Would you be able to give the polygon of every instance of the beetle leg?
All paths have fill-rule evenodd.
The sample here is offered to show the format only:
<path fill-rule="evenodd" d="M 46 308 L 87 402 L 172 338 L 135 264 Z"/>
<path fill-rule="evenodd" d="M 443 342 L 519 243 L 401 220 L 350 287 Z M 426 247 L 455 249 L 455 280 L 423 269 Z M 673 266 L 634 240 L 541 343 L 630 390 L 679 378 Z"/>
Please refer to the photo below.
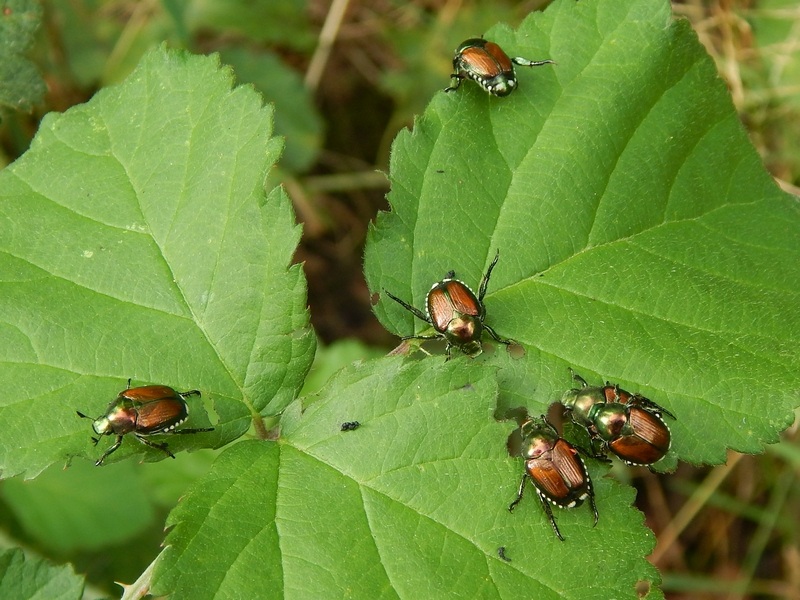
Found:
<path fill-rule="evenodd" d="M 185 429 L 177 430 L 169 432 L 171 434 L 191 434 L 203 432 L 207 432 L 214 431 L 214 428 L 196 428 L 192 429 Z"/>
<path fill-rule="evenodd" d="M 429 335 L 418 335 L 404 336 L 400 338 L 402 341 L 413 340 L 434 340 L 439 339 L 443 336 L 436 334 Z M 396 348 L 396 349 L 389 353 L 389 355 L 404 354 L 408 353 L 408 345 L 404 350 L 402 344 Z M 430 356 L 430 353 L 425 350 L 420 344 L 416 349 Z"/>
<path fill-rule="evenodd" d="M 384 290 L 388 296 L 394 300 L 410 312 L 420 319 L 432 325 L 430 318 L 417 308 L 412 306 L 389 292 Z"/>
<path fill-rule="evenodd" d="M 527 473 L 524 473 L 518 489 L 517 496 L 515 500 L 509 505 L 508 509 L 511 513 L 516 506 L 522 499 L 524 491 L 528 476 Z"/>
<path fill-rule="evenodd" d="M 637 405 L 650 412 L 663 413 L 669 416 L 673 419 L 677 419 L 671 412 L 647 398 L 638 394 L 635 394 L 630 402 L 631 405 Z"/>
<path fill-rule="evenodd" d="M 593 447 L 591 452 L 584 448 L 580 446 L 573 444 L 576 449 L 587 457 L 599 460 L 602 462 L 610 464 L 612 460 L 602 453 L 595 452 Z"/>
<path fill-rule="evenodd" d="M 140 435 L 137 434 L 136 437 L 139 441 L 148 446 L 162 451 L 172 458 L 174 459 L 176 458 L 172 452 L 168 448 L 168 443 L 160 443 L 153 442 Z"/>
<path fill-rule="evenodd" d="M 489 266 L 480 283 L 479 288 L 478 300 L 482 302 L 487 290 L 488 285 L 491 274 L 493 270 L 499 259 L 499 249 L 498 249 L 493 260 Z"/>
<path fill-rule="evenodd" d="M 532 67 L 535 66 L 541 66 L 547 64 L 555 64 L 554 60 L 549 60 L 531 61 L 527 59 L 520 57 L 515 57 L 510 59 L 513 63 L 522 66 Z"/>
<path fill-rule="evenodd" d="M 450 86 L 444 89 L 445 92 L 455 91 L 460 87 L 461 83 L 464 78 L 464 76 L 458 73 L 451 74 L 451 79 Z"/>
<path fill-rule="evenodd" d="M 404 336 L 399 339 L 404 340 L 409 340 L 413 339 L 430 340 L 439 339 L 443 336 L 436 334 L 432 334 L 430 335 L 418 335 Z"/>
<path fill-rule="evenodd" d="M 593 488 L 590 485 L 588 492 L 590 505 L 593 512 L 594 518 L 594 526 L 596 526 L 598 522 L 599 516 L 595 501 L 594 492 Z"/>
<path fill-rule="evenodd" d="M 660 406 L 656 405 L 660 411 L 669 416 L 674 420 L 678 420 L 676 418 L 671 412 L 664 408 Z"/>
<path fill-rule="evenodd" d="M 425 340 L 433 340 L 442 338 L 440 335 L 421 335 L 419 336 L 414 335 L 410 336 L 406 336 L 399 338 L 404 341 L 414 339 Z M 418 346 L 418 349 L 426 354 L 431 355 L 421 347 L 423 346 Z"/>
<path fill-rule="evenodd" d="M 499 343 L 507 345 L 511 345 L 513 342 L 513 340 L 500 338 L 496 332 L 489 326 L 483 323 L 483 329 L 488 332 L 493 339 Z"/>
<path fill-rule="evenodd" d="M 123 435 L 118 435 L 114 444 L 106 450 L 100 458 L 95 462 L 95 466 L 101 466 L 106 458 L 112 453 L 118 449 L 122 443 L 123 439 Z"/>
<path fill-rule="evenodd" d="M 604 441 L 600 438 L 596 437 L 598 435 L 590 432 L 591 438 L 591 449 L 594 458 L 598 458 L 602 456 L 605 456 L 604 452 L 606 445 Z M 599 442 L 600 446 L 599 451 L 596 447 L 596 442 Z M 607 460 L 611 463 L 610 459 Z"/>
<path fill-rule="evenodd" d="M 201 392 L 198 390 L 190 390 L 186 392 L 178 392 L 179 395 L 184 398 L 190 396 L 202 396 Z"/>
<path fill-rule="evenodd" d="M 661 406 L 656 404 L 653 402 L 648 400 L 649 403 L 653 405 L 652 407 L 659 413 L 663 413 L 669 416 L 674 420 L 676 420 L 676 417 L 669 411 Z"/>
<path fill-rule="evenodd" d="M 562 535 L 559 530 L 551 508 L 549 503 L 543 496 L 539 495 L 541 501 L 545 512 L 549 519 L 554 531 L 557 536 L 561 541 L 565 541 L 565 539 Z"/>

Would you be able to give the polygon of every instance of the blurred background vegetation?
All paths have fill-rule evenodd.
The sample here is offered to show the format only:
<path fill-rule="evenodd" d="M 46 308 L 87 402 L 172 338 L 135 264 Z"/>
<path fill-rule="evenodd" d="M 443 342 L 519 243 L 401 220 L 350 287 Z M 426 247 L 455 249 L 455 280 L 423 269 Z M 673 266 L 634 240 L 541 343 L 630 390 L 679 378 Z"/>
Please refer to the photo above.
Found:
<path fill-rule="evenodd" d="M 251 83 L 276 107 L 275 129 L 287 142 L 272 183 L 283 183 L 305 228 L 295 260 L 305 264 L 312 322 L 323 345 L 305 390 L 316 389 L 339 365 L 388 351 L 397 341 L 372 317 L 369 293 L 362 277 L 362 254 L 367 227 L 378 211 L 387 209 L 389 148 L 396 133 L 423 112 L 432 95 L 447 85 L 453 50 L 463 39 L 480 35 L 499 21 L 515 27 L 529 12 L 545 8 L 547 0 L 129 0 L 7 0 L 3 12 L 27 6 L 32 16 L 32 46 L 26 54 L 46 84 L 26 102 L 0 107 L 0 167 L 24 154 L 44 114 L 87 101 L 101 88 L 125 79 L 146 50 L 163 42 L 198 53 L 219 53 L 222 62 L 231 66 L 239 83 Z M 800 598 L 800 444 L 796 426 L 762 456 L 730 455 L 727 465 L 710 468 L 682 464 L 675 475 L 662 476 L 618 466 L 616 475 L 638 487 L 637 503 L 659 542 L 651 559 L 664 575 L 664 590 L 669 598 Z M 785 191 L 800 193 L 800 6 L 796 0 L 687 0 L 673 3 L 675 16 L 688 18 L 726 81 L 736 108 L 766 166 Z M 31 514 L 31 493 L 20 494 L 21 481 L 0 483 L 0 547 L 19 545 L 59 562 L 70 561 L 100 586 L 135 579 L 158 552 L 165 515 L 191 480 L 206 469 L 212 457 L 199 453 L 182 456 L 180 473 L 167 464 L 109 466 L 106 486 L 129 485 L 120 471 L 132 470 L 140 488 L 116 490 L 129 506 L 144 504 L 142 523 L 110 524 L 116 536 L 93 538 L 101 523 L 66 519 L 51 506 L 56 494 L 68 508 L 65 490 L 48 486 L 48 472 L 37 480 L 42 511 Z M 87 503 L 78 485 L 73 502 Z M 68 521 L 76 531 L 55 533 Z M 41 514 L 52 514 L 54 523 L 42 523 Z M 95 514 L 109 512 L 100 504 Z"/>

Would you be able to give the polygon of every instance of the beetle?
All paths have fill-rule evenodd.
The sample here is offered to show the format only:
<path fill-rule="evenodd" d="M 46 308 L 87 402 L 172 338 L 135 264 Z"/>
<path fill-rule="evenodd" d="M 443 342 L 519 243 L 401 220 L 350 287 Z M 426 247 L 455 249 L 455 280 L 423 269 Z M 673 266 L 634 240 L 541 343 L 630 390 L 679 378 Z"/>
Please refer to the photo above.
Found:
<path fill-rule="evenodd" d="M 488 268 L 480 283 L 478 296 L 464 283 L 455 278 L 455 273 L 451 270 L 444 279 L 434 284 L 426 296 L 426 314 L 387 291 L 387 295 L 417 317 L 433 326 L 436 333 L 429 335 L 420 335 L 404 336 L 401 340 L 416 339 L 429 339 L 444 338 L 447 343 L 445 351 L 448 360 L 450 356 L 451 347 L 455 346 L 468 356 L 473 358 L 482 353 L 481 337 L 484 330 L 497 342 L 507 345 L 511 344 L 512 340 L 502 339 L 485 321 L 486 311 L 483 302 L 492 272 L 499 258 L 499 250 Z"/>
<path fill-rule="evenodd" d="M 585 428 L 592 439 L 593 445 L 598 442 L 629 465 L 650 466 L 665 456 L 671 446 L 671 433 L 662 415 L 665 414 L 675 419 L 673 414 L 646 397 L 628 392 L 608 382 L 603 387 L 592 387 L 580 376 L 572 372 L 573 379 L 581 384 L 580 388 L 568 390 L 563 396 L 561 403 L 570 414 L 573 422 Z"/>
<path fill-rule="evenodd" d="M 456 50 L 453 60 L 453 72 L 451 76 L 451 84 L 443 91 L 450 92 L 459 88 L 463 79 L 468 78 L 473 80 L 488 93 L 495 96 L 502 97 L 509 95 L 517 86 L 516 75 L 514 65 L 532 67 L 555 63 L 551 60 L 532 61 L 521 57 L 510 58 L 498 44 L 481 38 L 470 38 L 461 43 Z"/>
<path fill-rule="evenodd" d="M 528 418 L 508 437 L 507 448 L 511 456 L 522 456 L 525 460 L 525 469 L 518 490 L 516 499 L 507 508 L 511 512 L 522 499 L 526 483 L 529 478 L 535 488 L 547 516 L 557 537 L 562 541 L 564 540 L 553 515 L 550 503 L 565 509 L 580 506 L 588 498 L 593 514 L 595 527 L 599 519 L 591 480 L 587 468 L 576 447 L 560 436 L 554 427 L 543 414 L 539 419 Z"/>
<path fill-rule="evenodd" d="M 127 388 L 119 393 L 118 397 L 109 404 L 104 414 L 94 419 L 76 410 L 79 417 L 93 420 L 92 427 L 97 436 L 116 435 L 116 440 L 94 464 L 100 467 L 107 457 L 119 448 L 126 434 L 131 433 L 143 444 L 162 451 L 174 459 L 175 457 L 169 449 L 167 444 L 150 441 L 147 436 L 158 434 L 189 434 L 212 431 L 214 428 L 200 428 L 176 430 L 188 418 L 188 406 L 185 397 L 202 395 L 197 389 L 179 393 L 171 387 L 160 385 L 151 385 L 131 388 L 129 379 Z M 93 442 L 96 446 L 101 439 L 92 437 Z"/>

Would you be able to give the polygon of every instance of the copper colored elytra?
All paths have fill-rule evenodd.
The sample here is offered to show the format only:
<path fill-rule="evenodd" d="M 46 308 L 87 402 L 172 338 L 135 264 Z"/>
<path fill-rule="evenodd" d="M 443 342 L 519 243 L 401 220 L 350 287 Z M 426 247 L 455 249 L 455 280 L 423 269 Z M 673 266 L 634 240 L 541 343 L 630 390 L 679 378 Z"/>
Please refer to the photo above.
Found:
<path fill-rule="evenodd" d="M 473 69 L 485 76 L 494 74 L 499 70 L 502 72 L 510 72 L 513 68 L 512 63 L 510 59 L 500 46 L 493 42 L 489 41 L 485 41 L 483 47 L 469 47 L 462 51 L 461 56 L 464 60 L 469 62 Z"/>
<path fill-rule="evenodd" d="M 453 72 L 451 76 L 451 85 L 446 88 L 446 92 L 454 91 L 459 88 L 463 79 L 471 79 L 492 96 L 503 97 L 509 95 L 517 88 L 517 83 L 514 65 L 531 67 L 552 64 L 551 60 L 532 61 L 521 57 L 510 58 L 498 44 L 479 38 L 471 38 L 462 42 L 456 50 L 453 60 Z"/>
<path fill-rule="evenodd" d="M 148 436 L 159 434 L 186 434 L 212 431 L 214 428 L 204 428 L 175 430 L 188 419 L 188 405 L 185 400 L 186 396 L 201 395 L 197 389 L 186 392 L 178 392 L 171 387 L 159 385 L 144 386 L 131 388 L 129 379 L 127 389 L 119 393 L 118 397 L 108 405 L 104 414 L 94 419 L 78 411 L 79 416 L 93 421 L 92 426 L 95 433 L 100 437 L 92 439 L 96 446 L 103 435 L 116 435 L 116 440 L 94 464 L 100 467 L 108 456 L 119 448 L 125 435 L 131 433 L 143 444 L 159 450 L 171 457 L 175 458 L 166 443 L 158 443 L 148 440 Z"/>
<path fill-rule="evenodd" d="M 609 450 L 628 464 L 649 466 L 661 460 L 668 453 L 671 443 L 671 433 L 661 413 L 674 417 L 672 413 L 642 395 L 629 393 L 618 386 L 608 383 L 602 387 L 592 387 L 581 377 L 573 372 L 573 379 L 580 383 L 582 387 L 566 391 L 561 401 L 575 423 L 585 428 L 595 443 Z"/>
<path fill-rule="evenodd" d="M 553 515 L 550 504 L 565 508 L 579 507 L 587 498 L 592 508 L 595 526 L 598 520 L 598 514 L 594 499 L 594 493 L 588 471 L 575 446 L 560 436 L 543 414 L 539 419 L 525 417 L 518 428 L 512 432 L 507 441 L 507 448 L 511 456 L 522 456 L 525 460 L 525 472 L 520 483 L 516 499 L 509 506 L 510 512 L 521 501 L 528 478 L 534 486 L 547 516 L 556 535 L 560 540 L 564 540 Z"/>

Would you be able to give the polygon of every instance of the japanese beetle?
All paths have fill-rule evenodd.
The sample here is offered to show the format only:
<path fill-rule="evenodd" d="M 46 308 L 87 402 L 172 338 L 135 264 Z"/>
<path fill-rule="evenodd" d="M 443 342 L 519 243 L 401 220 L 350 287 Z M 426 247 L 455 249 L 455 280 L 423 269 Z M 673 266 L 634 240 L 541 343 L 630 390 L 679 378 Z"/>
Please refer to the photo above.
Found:
<path fill-rule="evenodd" d="M 598 513 L 594 498 L 594 493 L 590 477 L 583 459 L 579 456 L 578 449 L 560 436 L 554 426 L 543 415 L 538 419 L 527 418 L 508 438 L 507 446 L 509 454 L 513 456 L 522 456 L 525 460 L 525 468 L 516 498 L 508 507 L 511 512 L 522 499 L 527 480 L 531 479 L 556 535 L 562 541 L 565 541 L 559 530 L 550 507 L 550 503 L 563 508 L 579 507 L 588 497 L 594 517 L 594 526 L 598 521 Z"/>
<path fill-rule="evenodd" d="M 480 282 L 479 292 L 477 296 L 465 283 L 455 278 L 455 273 L 450 271 L 446 278 L 434 284 L 426 296 L 426 314 L 387 291 L 387 295 L 417 317 L 433 326 L 436 333 L 431 335 L 419 335 L 405 336 L 400 339 L 429 339 L 444 338 L 447 343 L 445 351 L 449 360 L 451 347 L 455 346 L 470 357 L 475 357 L 482 353 L 481 337 L 484 330 L 488 332 L 495 341 L 509 346 L 512 341 L 500 338 L 492 328 L 484 322 L 486 313 L 483 301 L 492 272 L 499 258 L 499 250 Z"/>
<path fill-rule="evenodd" d="M 649 466 L 666 456 L 671 444 L 671 433 L 661 414 L 666 414 L 675 419 L 674 415 L 654 402 L 638 394 L 632 394 L 608 382 L 604 387 L 592 387 L 581 377 L 573 372 L 573 379 L 581 383 L 581 388 L 568 390 L 563 396 L 561 402 L 571 415 L 573 422 L 585 428 L 594 442 L 598 441 L 627 464 Z"/>
<path fill-rule="evenodd" d="M 98 436 L 109 435 L 116 435 L 115 443 L 105 451 L 94 465 L 100 466 L 108 456 L 119 448 L 125 434 L 132 433 L 143 444 L 162 451 L 174 458 L 166 443 L 156 443 L 149 440 L 147 436 L 158 434 L 186 434 L 213 431 L 213 428 L 203 428 L 176 430 L 188 418 L 188 406 L 184 398 L 194 395 L 201 396 L 199 391 L 178 392 L 171 387 L 156 385 L 131 388 L 129 379 L 127 389 L 121 392 L 116 399 L 109 404 L 104 415 L 94 419 L 76 410 L 79 416 L 93 421 L 93 429 Z M 96 446 L 100 439 L 92 437 Z"/>
<path fill-rule="evenodd" d="M 496 43 L 480 38 L 471 38 L 458 45 L 453 61 L 453 72 L 451 76 L 451 85 L 446 88 L 445 92 L 453 91 L 459 88 L 463 79 L 468 78 L 473 80 L 490 94 L 500 97 L 507 96 L 517 87 L 517 83 L 514 65 L 533 67 L 555 63 L 551 60 L 532 61 L 519 57 L 510 58 Z"/>

